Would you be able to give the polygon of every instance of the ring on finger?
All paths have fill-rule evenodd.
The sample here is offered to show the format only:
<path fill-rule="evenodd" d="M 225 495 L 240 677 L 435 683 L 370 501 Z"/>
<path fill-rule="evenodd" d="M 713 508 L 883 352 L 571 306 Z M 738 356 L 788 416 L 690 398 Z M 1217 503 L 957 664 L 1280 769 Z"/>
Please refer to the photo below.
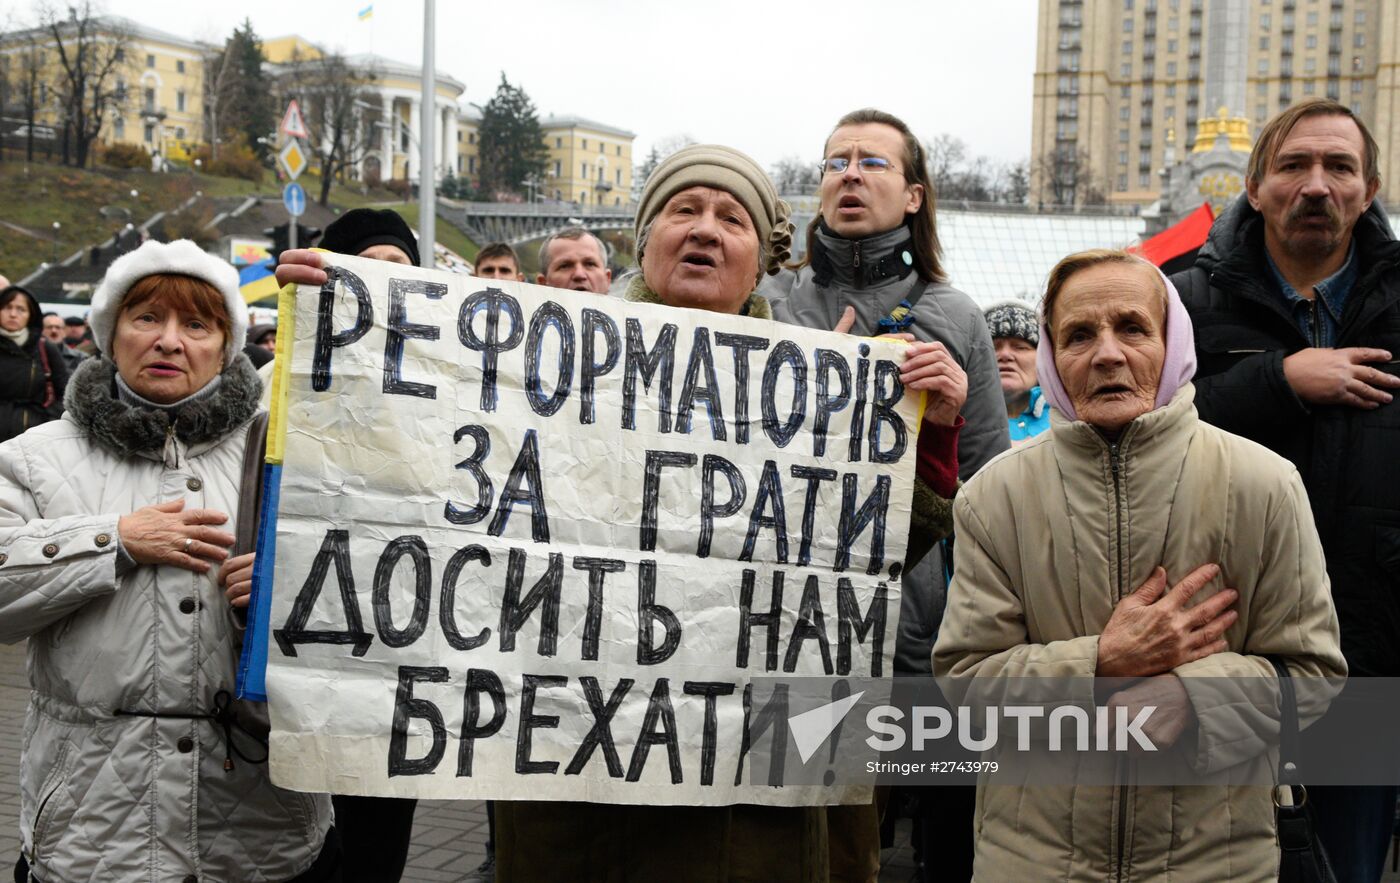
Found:
<path fill-rule="evenodd" d="M 189 554 L 191 550 L 194 540 L 191 538 L 186 538 L 184 542 L 183 550 L 185 554 Z"/>

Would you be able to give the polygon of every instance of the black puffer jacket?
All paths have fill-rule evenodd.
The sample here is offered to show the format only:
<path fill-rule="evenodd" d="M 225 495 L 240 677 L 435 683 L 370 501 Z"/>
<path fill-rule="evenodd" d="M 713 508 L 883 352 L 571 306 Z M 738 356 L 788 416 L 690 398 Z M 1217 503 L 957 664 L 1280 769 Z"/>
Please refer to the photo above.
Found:
<path fill-rule="evenodd" d="M 31 427 L 56 419 L 62 414 L 64 394 L 68 377 L 68 367 L 61 351 L 42 337 L 42 312 L 36 299 L 23 289 L 13 289 L 27 301 L 30 311 L 28 340 L 21 347 L 8 338 L 0 336 L 0 442 L 19 435 Z M 41 346 L 47 359 L 40 358 Z"/>
<path fill-rule="evenodd" d="M 1310 345 L 1274 286 L 1264 252 L 1262 219 L 1242 196 L 1216 221 L 1194 267 L 1172 278 L 1193 319 L 1199 367 L 1195 380 L 1197 409 L 1204 420 L 1260 443 L 1292 461 L 1303 477 L 1321 538 L 1341 629 L 1342 647 L 1352 676 L 1400 676 L 1400 466 L 1400 400 L 1369 411 L 1346 406 L 1304 406 L 1285 381 L 1283 358 Z M 1354 235 L 1360 275 L 1345 304 L 1336 347 L 1381 347 L 1400 360 L 1400 246 L 1380 205 L 1375 202 L 1357 223 Z M 1400 363 L 1374 364 L 1375 368 L 1400 375 Z"/>

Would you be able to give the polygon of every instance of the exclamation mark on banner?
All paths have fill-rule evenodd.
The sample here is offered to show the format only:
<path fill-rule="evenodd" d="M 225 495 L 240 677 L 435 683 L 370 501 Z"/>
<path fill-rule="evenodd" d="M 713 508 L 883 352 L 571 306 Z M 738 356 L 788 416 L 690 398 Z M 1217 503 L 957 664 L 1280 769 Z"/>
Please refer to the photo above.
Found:
<path fill-rule="evenodd" d="M 824 785 L 829 786 L 834 784 L 836 777 L 834 767 L 840 736 L 844 723 L 844 714 L 832 729 L 829 739 L 829 765 L 834 769 L 829 769 L 824 773 L 823 780 Z M 849 682 L 843 679 L 835 682 L 832 687 L 831 695 L 833 704 L 847 698 L 850 694 Z"/>

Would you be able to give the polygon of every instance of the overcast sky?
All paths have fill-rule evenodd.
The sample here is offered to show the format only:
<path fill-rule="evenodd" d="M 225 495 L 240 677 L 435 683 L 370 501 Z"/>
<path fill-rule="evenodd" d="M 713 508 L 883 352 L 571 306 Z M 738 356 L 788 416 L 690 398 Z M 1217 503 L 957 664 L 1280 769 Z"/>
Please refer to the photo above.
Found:
<path fill-rule="evenodd" d="M 577 115 L 635 131 L 638 160 L 653 142 L 681 134 L 742 148 L 766 166 L 791 154 L 814 162 L 834 121 L 847 110 L 872 104 L 903 117 L 924 140 L 946 131 L 963 139 L 972 151 L 1003 162 L 1029 158 L 1036 0 L 886 0 L 879 2 L 812 0 L 704 0 L 698 3 L 651 0 L 528 0 L 482 2 L 443 0 L 437 3 L 437 69 L 467 84 L 464 100 L 486 104 L 502 73 L 526 89 L 541 114 Z M 184 0 L 105 0 L 106 10 L 167 31 L 202 40 L 221 41 L 246 16 L 263 39 L 294 33 L 335 50 L 375 53 L 416 64 L 422 59 L 422 4 L 417 0 L 376 0 L 368 22 L 356 16 L 371 0 L 245 0 L 233 4 Z M 0 3 L 23 12 L 25 2 Z"/>

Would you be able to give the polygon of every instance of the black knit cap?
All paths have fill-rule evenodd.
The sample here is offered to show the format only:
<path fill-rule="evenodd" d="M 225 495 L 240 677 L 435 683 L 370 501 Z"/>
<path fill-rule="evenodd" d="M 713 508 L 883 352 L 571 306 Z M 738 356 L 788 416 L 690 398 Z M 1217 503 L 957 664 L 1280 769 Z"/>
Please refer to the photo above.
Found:
<path fill-rule="evenodd" d="M 414 266 L 420 265 L 420 258 L 416 239 L 404 219 L 394 211 L 359 208 L 345 213 L 327 226 L 318 245 L 329 251 L 354 256 L 373 245 L 382 244 L 397 246 L 407 254 Z"/>

